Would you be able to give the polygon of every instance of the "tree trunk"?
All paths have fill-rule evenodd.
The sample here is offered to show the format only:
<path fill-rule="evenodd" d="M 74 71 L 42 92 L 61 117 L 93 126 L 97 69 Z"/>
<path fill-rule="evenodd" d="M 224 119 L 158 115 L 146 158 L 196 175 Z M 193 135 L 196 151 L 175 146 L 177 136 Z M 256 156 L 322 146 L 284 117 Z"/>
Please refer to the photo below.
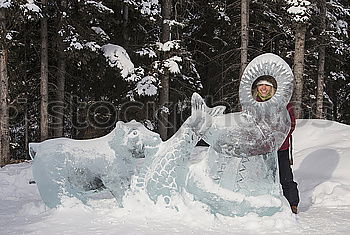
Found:
<path fill-rule="evenodd" d="M 9 133 L 9 123 L 8 100 L 8 80 L 7 71 L 8 53 L 7 49 L 2 48 L 0 51 L 0 132 L 1 136 L 0 143 L 0 147 L 1 161 L 0 165 L 3 166 L 10 162 L 10 153 L 9 144 L 10 140 Z"/>
<path fill-rule="evenodd" d="M 25 141 L 25 145 L 24 150 L 25 148 L 25 153 L 26 159 L 30 159 L 29 154 L 29 127 L 28 110 L 28 104 L 25 104 L 24 125 L 25 131 L 24 135 Z"/>
<path fill-rule="evenodd" d="M 123 35 L 124 45 L 127 45 L 129 41 L 128 30 L 128 26 L 129 10 L 128 6 L 125 2 L 123 8 Z"/>
<path fill-rule="evenodd" d="M 46 12 L 47 4 L 47 0 L 42 0 L 43 13 L 43 17 L 41 20 L 41 75 L 40 92 L 41 96 L 40 115 L 41 118 L 40 121 L 41 141 L 48 139 L 48 122 L 49 124 L 48 115 L 48 36 L 47 19 Z"/>
<path fill-rule="evenodd" d="M 6 43 L 3 39 L 1 42 L 0 55 L 0 166 L 2 167 L 10 162 L 10 153 L 9 144 L 10 140 L 9 133 L 9 123 L 8 100 L 8 77 L 7 73 L 8 53 Z M 4 39 L 7 31 L 6 28 L 6 8 L 0 8 L 0 28 L 1 38 Z"/>
<path fill-rule="evenodd" d="M 164 141 L 168 138 L 169 116 L 168 108 L 167 106 L 169 102 L 169 86 L 170 75 L 167 69 L 160 77 L 161 81 L 161 85 L 159 101 L 160 113 L 159 112 L 158 129 L 161 137 Z M 168 20 L 170 20 L 171 16 L 172 0 L 163 0 L 161 8 L 162 12 L 162 19 L 161 38 L 161 42 L 164 43 L 170 40 L 170 28 Z M 162 52 L 162 59 L 163 61 L 167 59 L 169 55 L 167 52 Z"/>
<path fill-rule="evenodd" d="M 56 98 L 57 104 L 55 112 L 56 116 L 55 125 L 53 132 L 55 137 L 61 137 L 63 136 L 65 109 L 64 110 L 65 104 L 65 84 L 66 64 L 65 55 L 63 50 L 64 50 L 63 46 L 61 41 L 60 40 L 58 47 L 59 48 L 58 55 L 58 64 L 57 85 L 57 94 Z"/>
<path fill-rule="evenodd" d="M 63 40 L 64 39 L 59 36 L 58 37 L 58 42 L 57 40 L 58 48 L 58 63 L 57 86 L 57 94 L 56 99 L 57 103 L 56 116 L 55 124 L 54 128 L 53 133 L 55 137 L 62 137 L 64 133 L 63 132 L 64 128 L 65 98 L 65 86 L 66 66 L 66 62 L 64 50 L 64 45 Z M 62 0 L 61 3 L 61 13 L 66 11 L 67 7 L 67 2 L 66 0 Z M 59 31 L 63 25 L 63 14 L 61 14 L 59 21 Z"/>
<path fill-rule="evenodd" d="M 306 25 L 301 23 L 297 24 L 296 28 L 295 37 L 295 45 L 294 66 L 294 70 L 295 84 L 293 96 L 293 105 L 296 117 L 297 118 L 302 118 L 302 106 L 303 84 L 304 62 L 305 37 L 306 29 Z"/>
<path fill-rule="evenodd" d="M 241 77 L 248 63 L 248 50 L 249 30 L 249 0 L 241 0 L 241 54 L 240 73 L 240 77 Z"/>
<path fill-rule="evenodd" d="M 324 86 L 325 74 L 324 76 L 325 58 L 325 42 L 326 20 L 326 4 L 325 0 L 319 0 L 318 3 L 320 11 L 320 26 L 321 30 L 320 39 L 320 43 L 318 57 L 318 82 L 316 100 L 316 118 L 321 119 L 325 118 L 324 117 L 323 108 Z"/>
<path fill-rule="evenodd" d="M 332 116 L 333 114 L 333 120 L 338 121 L 339 121 L 338 112 L 338 96 L 334 93 L 337 93 L 334 83 L 332 83 L 331 92 L 332 90 L 333 95 L 330 97 L 333 97 L 332 102 L 333 100 L 332 112 L 333 110 Z"/>
<path fill-rule="evenodd" d="M 27 101 L 24 105 L 24 147 L 24 151 L 25 159 L 31 159 L 29 155 L 29 121 L 28 108 L 29 104 Z M 24 64 L 25 71 L 28 71 L 28 48 L 30 47 L 30 43 L 27 36 L 25 36 L 24 41 L 24 59 L 25 63 Z M 26 72 L 24 75 L 24 81 L 28 81 L 28 75 Z M 26 91 L 26 96 L 28 96 L 30 91 Z"/>

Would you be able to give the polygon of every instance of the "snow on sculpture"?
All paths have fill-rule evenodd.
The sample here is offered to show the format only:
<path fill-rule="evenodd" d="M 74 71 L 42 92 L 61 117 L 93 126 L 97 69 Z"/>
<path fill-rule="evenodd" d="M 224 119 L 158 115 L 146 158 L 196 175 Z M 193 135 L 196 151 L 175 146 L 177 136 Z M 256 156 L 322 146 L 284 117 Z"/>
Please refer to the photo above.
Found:
<path fill-rule="evenodd" d="M 283 202 L 279 186 L 277 156 L 277 151 L 289 131 L 290 121 L 286 106 L 291 97 L 293 77 L 290 67 L 279 57 L 273 54 L 264 54 L 251 61 L 243 73 L 240 88 L 240 100 L 243 112 L 224 114 L 225 107 L 221 106 L 209 108 L 198 94 L 194 93 L 191 100 L 192 111 L 191 115 L 171 138 L 165 142 L 161 141 L 159 135 L 147 129 L 135 120 L 128 123 L 118 122 L 114 130 L 106 136 L 90 140 L 76 140 L 61 138 L 30 144 L 30 154 L 33 159 L 33 174 L 43 201 L 50 207 L 60 206 L 62 197 L 67 196 L 75 197 L 85 202 L 90 193 L 104 188 L 110 191 L 117 201 L 118 206 L 123 207 L 123 198 L 126 193 L 132 194 L 143 193 L 156 203 L 160 200 L 170 204 L 173 196 L 185 193 L 206 206 L 210 212 L 231 216 L 242 216 L 253 211 L 261 216 L 271 215 L 281 210 Z M 267 102 L 257 102 L 252 95 L 252 86 L 254 81 L 262 75 L 270 75 L 276 79 L 277 87 L 276 94 Z M 200 162 L 192 163 L 189 158 L 196 145 L 201 138 L 211 146 L 204 153 Z"/>

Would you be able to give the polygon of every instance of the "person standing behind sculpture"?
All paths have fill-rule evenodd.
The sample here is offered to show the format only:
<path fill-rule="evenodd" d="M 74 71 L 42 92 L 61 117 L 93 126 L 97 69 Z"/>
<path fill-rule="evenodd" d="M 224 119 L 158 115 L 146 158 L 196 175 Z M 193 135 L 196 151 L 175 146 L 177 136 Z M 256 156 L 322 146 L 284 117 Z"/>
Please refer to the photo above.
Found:
<path fill-rule="evenodd" d="M 282 186 L 283 194 L 288 201 L 291 207 L 292 212 L 296 214 L 298 213 L 299 195 L 297 184 L 293 179 L 293 175 L 289 158 L 290 141 L 289 141 L 295 128 L 296 121 L 293 109 L 291 103 L 288 103 L 287 107 L 286 107 L 289 113 L 291 121 L 291 128 L 285 140 L 278 151 L 278 158 L 279 170 L 280 182 Z M 276 84 L 274 87 L 274 78 L 266 75 L 259 78 L 256 83 L 254 87 L 253 94 L 254 98 L 259 102 L 263 102 L 268 100 L 275 94 Z"/>

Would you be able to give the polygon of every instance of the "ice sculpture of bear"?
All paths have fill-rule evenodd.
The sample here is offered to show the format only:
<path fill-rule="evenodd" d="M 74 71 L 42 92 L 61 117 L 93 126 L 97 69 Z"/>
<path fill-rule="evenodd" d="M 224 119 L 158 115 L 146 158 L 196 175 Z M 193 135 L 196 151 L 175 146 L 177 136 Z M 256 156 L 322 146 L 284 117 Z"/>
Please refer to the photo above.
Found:
<path fill-rule="evenodd" d="M 126 124 L 122 122 L 118 122 L 114 130 L 106 136 L 100 138 L 89 140 L 74 140 L 66 138 L 51 139 L 40 143 L 30 143 L 30 154 L 33 159 L 33 175 L 38 187 L 41 196 L 46 205 L 50 207 L 55 207 L 61 203 L 61 199 L 63 195 L 74 196 L 85 202 L 85 194 L 90 191 L 100 189 L 102 186 L 108 188 L 117 200 L 118 206 L 122 206 L 122 198 L 126 190 L 129 188 L 131 177 L 137 173 L 137 164 L 142 161 L 145 155 L 153 155 L 161 140 L 158 134 L 148 130 L 141 124 L 133 121 Z"/>
<path fill-rule="evenodd" d="M 85 201 L 87 193 L 102 187 L 107 188 L 114 196 L 119 206 L 123 206 L 123 196 L 127 190 L 134 194 L 143 191 L 155 202 L 161 199 L 169 204 L 173 195 L 186 192 L 206 205 L 211 212 L 231 216 L 241 216 L 253 211 L 260 215 L 271 215 L 282 209 L 282 202 L 277 171 L 277 149 L 282 143 L 289 130 L 290 124 L 289 115 L 285 108 L 291 96 L 293 75 L 288 65 L 278 56 L 271 54 L 264 54 L 256 58 L 248 65 L 243 74 L 240 87 L 240 100 L 243 108 L 242 112 L 223 115 L 225 107 L 208 108 L 199 94 L 193 94 L 191 102 L 192 114 L 169 140 L 162 142 L 159 135 L 148 130 L 142 125 L 134 121 L 128 123 L 118 122 L 115 129 L 109 134 L 101 138 L 81 141 L 63 138 L 30 144 L 30 152 L 33 159 L 33 174 L 36 181 L 42 198 L 49 207 L 55 207 L 59 205 L 63 196 L 73 196 Z M 262 75 L 269 75 L 275 78 L 278 86 L 276 94 L 268 101 L 259 103 L 252 98 L 251 89 L 253 82 Z M 200 163 L 190 164 L 188 160 L 200 137 L 211 145 Z M 256 151 L 263 149 L 263 153 Z"/>

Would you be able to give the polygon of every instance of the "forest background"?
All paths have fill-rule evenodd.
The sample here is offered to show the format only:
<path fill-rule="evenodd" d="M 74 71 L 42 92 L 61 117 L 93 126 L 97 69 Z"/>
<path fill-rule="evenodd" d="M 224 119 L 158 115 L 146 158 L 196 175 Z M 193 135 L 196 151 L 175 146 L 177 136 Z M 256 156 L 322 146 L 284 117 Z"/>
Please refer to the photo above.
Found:
<path fill-rule="evenodd" d="M 76 139 L 86 139 L 102 136 L 110 132 L 118 121 L 129 121 L 134 119 L 142 123 L 148 128 L 159 133 L 164 140 L 170 137 L 190 114 L 190 98 L 193 92 L 201 94 L 209 105 L 225 105 L 228 112 L 240 111 L 238 92 L 240 77 L 246 65 L 258 55 L 269 52 L 279 55 L 293 68 L 295 83 L 292 101 L 298 118 L 317 118 L 333 120 L 350 125 L 350 42 L 349 38 L 350 4 L 349 0 L 240 0 L 112 0 L 94 1 L 72 0 L 0 0 L 0 140 L 1 165 L 28 159 L 28 143 L 63 136 Z"/>

